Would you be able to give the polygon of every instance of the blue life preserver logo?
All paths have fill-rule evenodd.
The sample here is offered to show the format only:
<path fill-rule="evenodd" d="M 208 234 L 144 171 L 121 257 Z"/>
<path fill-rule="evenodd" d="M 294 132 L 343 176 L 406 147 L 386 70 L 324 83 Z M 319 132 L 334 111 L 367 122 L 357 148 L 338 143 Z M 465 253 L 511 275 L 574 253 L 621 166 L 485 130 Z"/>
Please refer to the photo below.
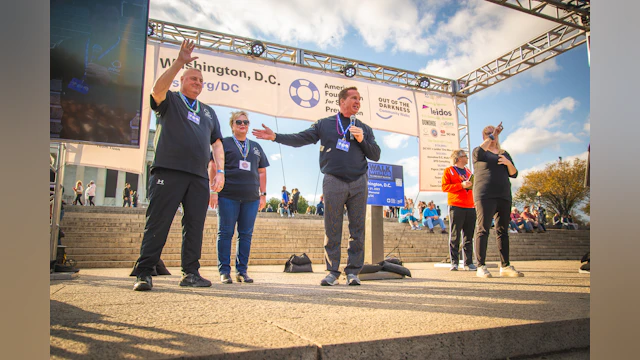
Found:
<path fill-rule="evenodd" d="M 292 82 L 289 89 L 289 93 L 292 100 L 299 106 L 305 108 L 312 108 L 316 106 L 320 101 L 320 94 L 318 88 L 311 82 L 305 79 L 297 79 Z"/>

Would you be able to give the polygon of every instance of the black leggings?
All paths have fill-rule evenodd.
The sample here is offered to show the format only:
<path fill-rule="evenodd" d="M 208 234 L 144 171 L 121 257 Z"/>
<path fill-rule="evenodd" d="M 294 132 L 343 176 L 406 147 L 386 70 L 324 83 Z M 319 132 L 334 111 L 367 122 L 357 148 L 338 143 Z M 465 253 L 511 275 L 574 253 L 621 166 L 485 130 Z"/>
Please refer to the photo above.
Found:
<path fill-rule="evenodd" d="M 475 242 L 475 248 L 477 263 L 478 267 L 485 265 L 487 247 L 488 245 L 489 232 L 491 228 L 492 220 L 495 215 L 495 225 L 497 245 L 500 255 L 502 267 L 509 266 L 509 236 L 508 229 L 510 220 L 511 200 L 499 199 L 482 199 L 475 202 L 477 216 Z"/>
<path fill-rule="evenodd" d="M 79 202 L 81 205 L 85 205 L 84 204 L 82 200 L 82 194 L 76 194 L 76 197 L 74 201 L 73 200 L 73 205 L 75 205 Z"/>

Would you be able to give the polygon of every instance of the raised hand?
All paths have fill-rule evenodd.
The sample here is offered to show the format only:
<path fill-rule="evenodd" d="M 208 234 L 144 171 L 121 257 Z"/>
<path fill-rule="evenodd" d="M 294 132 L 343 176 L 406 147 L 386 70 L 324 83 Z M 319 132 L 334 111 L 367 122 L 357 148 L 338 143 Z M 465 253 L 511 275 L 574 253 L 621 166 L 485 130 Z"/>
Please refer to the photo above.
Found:
<path fill-rule="evenodd" d="M 276 136 L 274 132 L 268 127 L 264 124 L 261 125 L 264 129 L 264 130 L 256 128 L 252 130 L 252 134 L 258 139 L 269 140 L 275 140 Z"/>
<path fill-rule="evenodd" d="M 184 40 L 181 45 L 179 54 L 177 60 L 185 64 L 189 63 L 194 60 L 199 58 L 197 57 L 192 57 L 191 54 L 195 47 L 195 43 L 191 40 Z"/>
<path fill-rule="evenodd" d="M 503 129 L 502 122 L 500 122 L 499 125 L 494 128 L 493 134 L 494 136 L 498 136 L 502 131 Z"/>

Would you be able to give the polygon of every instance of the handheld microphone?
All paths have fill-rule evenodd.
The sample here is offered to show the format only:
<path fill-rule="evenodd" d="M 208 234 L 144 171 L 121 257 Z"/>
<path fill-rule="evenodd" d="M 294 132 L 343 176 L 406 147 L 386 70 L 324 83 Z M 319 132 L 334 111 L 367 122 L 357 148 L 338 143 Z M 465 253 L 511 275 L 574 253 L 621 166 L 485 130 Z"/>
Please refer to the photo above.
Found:
<path fill-rule="evenodd" d="M 351 126 L 355 126 L 356 117 L 355 115 L 351 115 L 350 118 Z M 351 131 L 350 132 L 350 140 L 354 140 L 354 137 Z"/>

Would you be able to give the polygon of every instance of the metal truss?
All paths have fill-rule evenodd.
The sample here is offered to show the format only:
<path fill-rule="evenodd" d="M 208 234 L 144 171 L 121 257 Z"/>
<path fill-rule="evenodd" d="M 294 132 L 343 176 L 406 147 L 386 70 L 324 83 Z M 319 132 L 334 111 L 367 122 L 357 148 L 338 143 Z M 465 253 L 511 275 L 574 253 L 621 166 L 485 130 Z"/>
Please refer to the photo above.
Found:
<path fill-rule="evenodd" d="M 590 1 L 580 0 L 541 0 L 537 1 L 527 0 L 485 0 L 487 1 L 532 15 L 564 25 L 571 26 L 588 32 L 590 28 Z"/>
<path fill-rule="evenodd" d="M 458 130 L 460 149 L 465 150 L 471 158 L 471 149 L 469 127 L 468 106 L 467 102 L 467 98 L 462 96 L 455 96 L 454 99 L 455 103 L 455 107 L 458 115 Z M 468 165 L 473 172 L 473 166 L 472 161 L 469 161 Z"/>
<path fill-rule="evenodd" d="M 586 42 L 586 31 L 572 26 L 560 25 L 524 44 L 459 78 L 458 83 L 458 96 L 469 96 L 507 79 L 543 62 L 574 48 Z"/>
<path fill-rule="evenodd" d="M 328 72 L 341 73 L 346 65 L 353 65 L 357 71 L 356 77 L 410 88 L 414 90 L 430 91 L 452 95 L 453 91 L 452 85 L 456 80 L 366 62 L 287 46 L 268 42 L 261 41 L 266 49 L 259 59 Z M 150 40 L 168 43 L 179 44 L 186 39 L 193 40 L 197 48 L 219 52 L 251 57 L 250 48 L 255 39 L 242 37 L 151 19 L 148 26 L 154 31 L 149 37 Z M 422 77 L 428 78 L 431 84 L 425 89 L 420 88 L 416 85 Z"/>

